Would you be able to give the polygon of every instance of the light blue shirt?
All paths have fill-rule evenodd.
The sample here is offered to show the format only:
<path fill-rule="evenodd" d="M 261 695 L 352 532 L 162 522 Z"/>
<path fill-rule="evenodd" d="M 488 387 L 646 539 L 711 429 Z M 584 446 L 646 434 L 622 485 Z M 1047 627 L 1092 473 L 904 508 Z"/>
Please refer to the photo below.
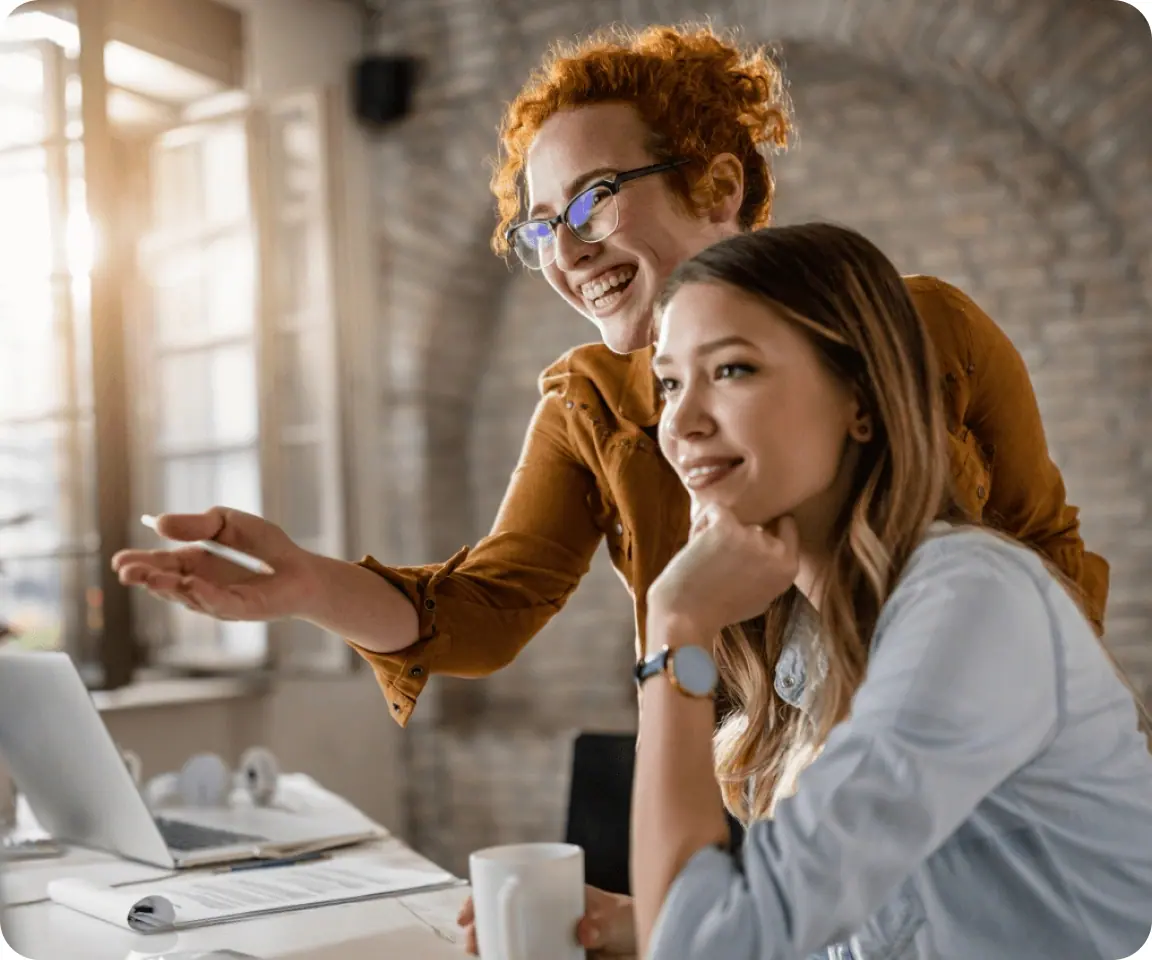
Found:
<path fill-rule="evenodd" d="M 820 757 L 800 776 L 797 795 L 779 802 L 774 819 L 751 825 L 739 861 L 714 847 L 691 858 L 670 889 L 650 944 L 650 960 L 1117 960 L 1142 947 L 1152 927 L 1152 763 L 1131 696 L 1116 676 L 1089 624 L 1035 554 L 983 531 L 966 529 L 930 538 L 919 547 L 880 615 L 866 676 L 853 701 L 850 718 L 833 730 Z M 803 698 L 805 659 L 791 649 L 781 659 L 775 687 L 797 706 Z"/>

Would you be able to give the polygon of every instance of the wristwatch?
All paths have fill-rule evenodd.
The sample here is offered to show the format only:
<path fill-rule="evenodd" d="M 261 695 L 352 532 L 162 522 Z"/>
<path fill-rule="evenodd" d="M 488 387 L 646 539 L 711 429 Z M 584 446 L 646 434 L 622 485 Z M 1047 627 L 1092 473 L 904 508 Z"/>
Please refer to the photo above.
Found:
<path fill-rule="evenodd" d="M 705 648 L 695 645 L 686 645 L 674 648 L 665 646 L 658 652 L 638 662 L 635 669 L 636 684 L 641 685 L 651 677 L 666 673 L 672 686 L 681 693 L 692 698 L 714 697 L 718 683 L 718 670 L 712 656 Z"/>

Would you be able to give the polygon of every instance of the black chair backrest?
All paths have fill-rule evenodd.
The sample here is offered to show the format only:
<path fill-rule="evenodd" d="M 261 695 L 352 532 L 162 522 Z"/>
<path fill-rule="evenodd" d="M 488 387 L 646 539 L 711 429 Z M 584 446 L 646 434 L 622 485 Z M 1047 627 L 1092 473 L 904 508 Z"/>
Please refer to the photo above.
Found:
<path fill-rule="evenodd" d="M 566 837 L 566 842 L 580 845 L 585 851 L 586 880 L 588 884 L 615 893 L 629 893 L 629 870 L 630 805 L 636 746 L 636 735 L 624 733 L 581 733 L 574 742 Z"/>
<path fill-rule="evenodd" d="M 586 883 L 614 893 L 630 894 L 629 860 L 630 848 L 630 810 L 636 748 L 636 736 L 628 733 L 586 733 L 579 734 L 574 743 L 566 835 L 566 842 L 580 845 L 585 851 Z M 738 822 L 728 817 L 733 850 L 739 850 L 743 832 Z"/>

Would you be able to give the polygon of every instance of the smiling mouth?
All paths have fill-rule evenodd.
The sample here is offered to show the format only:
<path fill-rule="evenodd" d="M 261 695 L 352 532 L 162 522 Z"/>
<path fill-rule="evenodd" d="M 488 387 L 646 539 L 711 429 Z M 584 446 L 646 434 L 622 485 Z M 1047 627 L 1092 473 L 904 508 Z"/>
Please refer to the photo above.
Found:
<path fill-rule="evenodd" d="M 736 459 L 728 463 L 715 464 L 691 468 L 684 476 L 684 484 L 691 490 L 696 492 L 716 484 L 727 478 L 744 463 L 743 459 Z"/>
<path fill-rule="evenodd" d="M 610 310 L 621 301 L 635 279 L 636 274 L 635 273 L 621 281 L 616 283 L 606 290 L 593 297 L 584 296 L 585 302 L 589 304 L 595 312 L 602 312 Z"/>

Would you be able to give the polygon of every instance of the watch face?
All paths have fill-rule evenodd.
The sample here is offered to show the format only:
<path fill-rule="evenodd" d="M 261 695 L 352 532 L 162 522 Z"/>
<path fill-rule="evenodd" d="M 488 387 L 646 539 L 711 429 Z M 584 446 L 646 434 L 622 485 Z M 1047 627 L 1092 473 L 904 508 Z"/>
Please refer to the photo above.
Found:
<path fill-rule="evenodd" d="M 718 678 L 718 672 L 715 663 L 709 653 L 701 647 L 692 645 L 676 648 L 673 657 L 673 671 L 677 682 L 686 693 L 701 697 L 711 695 L 714 691 Z"/>

